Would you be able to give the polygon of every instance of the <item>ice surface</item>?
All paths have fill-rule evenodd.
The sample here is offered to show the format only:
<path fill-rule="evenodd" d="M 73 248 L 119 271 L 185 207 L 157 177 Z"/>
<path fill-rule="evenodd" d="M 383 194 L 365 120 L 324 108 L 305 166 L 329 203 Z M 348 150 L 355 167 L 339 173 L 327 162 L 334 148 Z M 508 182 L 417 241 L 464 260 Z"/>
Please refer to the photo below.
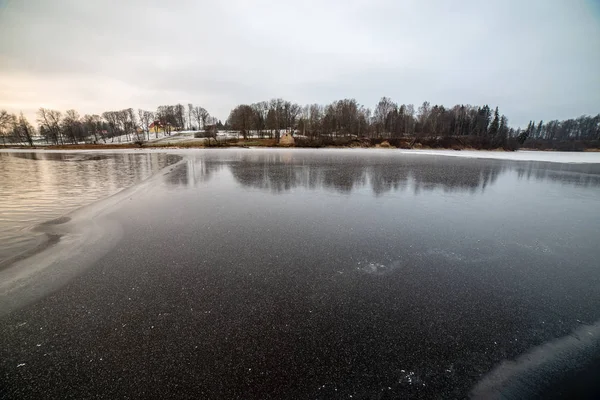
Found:
<path fill-rule="evenodd" d="M 496 159 L 522 161 L 537 161 L 563 163 L 600 163 L 600 152 L 565 152 L 543 151 L 527 151 L 525 150 L 513 152 L 491 151 L 461 150 L 463 151 L 447 150 L 398 150 L 402 153 L 429 155 L 447 156 L 471 158 L 477 158 Z"/>

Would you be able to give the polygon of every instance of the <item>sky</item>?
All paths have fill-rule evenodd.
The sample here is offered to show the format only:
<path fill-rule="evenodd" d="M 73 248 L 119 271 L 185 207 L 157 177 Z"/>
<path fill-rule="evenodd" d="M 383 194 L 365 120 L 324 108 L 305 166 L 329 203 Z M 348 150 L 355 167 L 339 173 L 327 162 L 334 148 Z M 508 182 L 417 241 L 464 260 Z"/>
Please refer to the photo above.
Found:
<path fill-rule="evenodd" d="M 316 103 L 325 104 L 342 98 L 353 98 L 372 109 L 383 95 L 399 103 L 419 105 L 424 101 L 447 106 L 465 104 L 498 106 L 512 126 L 526 126 L 529 120 L 563 119 L 600 113 L 600 0 L 428 0 L 214 0 L 114 0 L 96 1 L 66 0 L 0 0 L 0 109 L 23 113 L 33 121 L 39 106 L 58 110 L 77 109 L 81 115 L 131 107 L 153 110 L 160 104 L 191 103 L 205 107 L 211 114 L 224 121 L 233 107 L 278 97 L 301 104 Z"/>

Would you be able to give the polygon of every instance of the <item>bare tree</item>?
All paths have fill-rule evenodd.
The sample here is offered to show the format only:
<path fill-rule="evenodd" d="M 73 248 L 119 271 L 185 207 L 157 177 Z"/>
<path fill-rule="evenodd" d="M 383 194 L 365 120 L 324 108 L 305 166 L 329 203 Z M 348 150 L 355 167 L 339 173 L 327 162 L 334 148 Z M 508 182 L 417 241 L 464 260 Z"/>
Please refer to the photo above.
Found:
<path fill-rule="evenodd" d="M 119 110 L 121 111 L 116 111 L 116 117 L 120 130 L 120 131 L 124 133 L 126 138 L 126 141 L 130 141 L 128 126 L 128 112 L 125 110 Z M 121 136 L 119 136 L 119 143 L 121 140 Z"/>
<path fill-rule="evenodd" d="M 144 138 L 140 138 L 137 129 L 138 125 L 136 119 L 134 110 L 131 108 L 113 112 L 108 115 L 108 119 L 109 125 L 115 125 L 119 139 L 119 143 L 121 140 L 121 134 L 124 134 L 128 142 L 132 140 L 132 135 L 135 135 L 136 140 L 141 140 Z"/>
<path fill-rule="evenodd" d="M 193 110 L 193 114 L 198 124 L 198 130 L 202 129 L 206 126 L 209 115 L 208 111 L 202 107 L 198 106 L 196 106 Z"/>
<path fill-rule="evenodd" d="M 33 140 L 34 128 L 24 116 L 22 112 L 21 112 L 18 118 L 13 118 L 13 135 L 18 138 L 20 142 L 28 143 L 33 148 Z"/>
<path fill-rule="evenodd" d="M 208 125 L 205 125 L 205 132 L 207 136 L 209 144 L 210 144 L 210 140 L 212 137 L 215 141 L 215 143 L 218 143 L 217 138 L 218 129 L 217 128 L 217 124 L 218 122 L 216 118 L 208 116 L 206 122 L 207 120 Z"/>
<path fill-rule="evenodd" d="M 265 102 L 258 102 L 260 103 L 255 103 L 251 105 L 253 112 L 253 127 L 256 131 L 258 136 L 262 138 L 264 134 L 264 130 L 266 129 L 266 122 L 268 110 L 268 104 Z"/>
<path fill-rule="evenodd" d="M 192 128 L 193 122 L 193 113 L 194 107 L 192 103 L 188 103 L 188 108 L 187 112 L 188 120 L 188 128 L 189 130 L 193 130 L 193 126 Z"/>
<path fill-rule="evenodd" d="M 288 102 L 290 101 L 285 101 L 283 105 L 284 127 L 287 130 L 293 130 L 296 124 L 296 120 L 301 111 L 301 108 L 299 104 Z"/>
<path fill-rule="evenodd" d="M 76 110 L 70 109 L 65 112 L 65 116 L 62 121 L 62 130 L 63 132 L 71 143 L 76 144 L 82 139 L 84 138 L 82 126 L 79 114 Z"/>
<path fill-rule="evenodd" d="M 114 111 L 107 111 L 102 114 L 102 117 L 106 120 L 108 127 L 109 135 L 111 138 L 111 143 L 113 143 L 116 136 L 119 136 L 119 142 L 120 140 L 120 126 L 119 121 L 118 112 Z"/>
<path fill-rule="evenodd" d="M 140 123 L 141 129 L 142 127 L 143 132 L 145 132 L 147 136 L 147 140 L 150 140 L 150 126 L 154 121 L 154 113 L 146 110 L 139 109 L 138 111 L 138 115 Z"/>
<path fill-rule="evenodd" d="M 144 140 L 144 136 L 143 132 L 139 127 L 136 117 L 136 115 L 133 108 L 129 108 L 125 110 L 126 112 L 127 129 L 133 135 L 135 135 L 136 142 L 140 142 Z"/>
<path fill-rule="evenodd" d="M 2 137 L 2 141 L 4 146 L 6 145 L 6 138 L 8 134 L 10 128 L 12 127 L 13 123 L 14 115 L 10 114 L 5 110 L 0 110 L 0 136 Z"/>
<path fill-rule="evenodd" d="M 182 104 L 178 104 L 174 107 L 175 125 L 175 129 L 178 131 L 185 129 L 185 108 Z"/>
<path fill-rule="evenodd" d="M 63 144 L 63 140 L 61 132 L 61 114 L 59 111 L 40 108 L 37 113 L 38 118 L 37 120 L 40 126 L 46 135 L 46 140 L 49 141 L 51 140 L 55 145 Z"/>
<path fill-rule="evenodd" d="M 321 136 L 322 132 L 322 122 L 324 111 L 322 106 L 318 104 L 312 104 L 309 108 L 308 128 L 309 136 L 313 138 L 316 136 Z"/>
<path fill-rule="evenodd" d="M 376 129 L 377 133 L 383 133 L 384 135 L 390 133 L 391 130 L 389 117 L 391 113 L 397 109 L 397 104 L 390 99 L 386 97 L 382 97 L 375 109 L 374 113 L 374 117 L 376 125 Z"/>
<path fill-rule="evenodd" d="M 276 99 L 271 99 L 269 102 L 269 109 L 267 115 L 267 127 L 271 132 L 275 131 L 275 138 L 279 141 L 280 134 L 280 130 L 286 125 L 285 116 L 285 110 L 284 110 L 286 102 L 283 99 L 280 98 Z"/>
<path fill-rule="evenodd" d="M 163 129 L 166 135 L 170 135 L 173 127 L 177 124 L 175 112 L 175 106 L 170 106 L 159 106 L 156 113 L 156 117 Z"/>
<path fill-rule="evenodd" d="M 106 139 L 102 131 L 102 124 L 101 117 L 97 115 L 86 115 L 82 119 L 84 127 L 84 132 L 85 130 L 87 136 L 93 136 L 93 143 L 97 143 L 99 140 L 99 136 L 106 144 Z"/>
<path fill-rule="evenodd" d="M 248 134 L 252 127 L 254 114 L 252 107 L 248 105 L 240 105 L 231 111 L 227 123 L 235 130 L 239 131 L 242 135 L 244 139 L 248 139 Z"/>

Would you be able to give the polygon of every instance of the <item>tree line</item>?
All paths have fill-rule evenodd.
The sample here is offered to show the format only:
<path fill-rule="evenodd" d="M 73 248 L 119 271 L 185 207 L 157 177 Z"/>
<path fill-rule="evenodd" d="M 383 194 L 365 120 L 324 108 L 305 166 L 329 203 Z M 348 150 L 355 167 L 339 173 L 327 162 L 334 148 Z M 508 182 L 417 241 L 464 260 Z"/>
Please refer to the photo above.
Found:
<path fill-rule="evenodd" d="M 33 142 L 35 134 L 35 129 L 23 115 L 21 111 L 20 115 L 10 114 L 5 110 L 0 110 L 0 136 L 2 140 L 2 144 L 6 146 L 7 142 L 11 143 L 21 143 L 33 146 Z"/>
<path fill-rule="evenodd" d="M 579 140 L 587 140 L 591 141 L 600 139 L 600 114 L 592 116 L 583 115 L 575 119 L 569 119 L 561 121 L 557 120 L 553 120 L 548 122 L 540 121 L 536 124 L 534 121 L 530 121 L 526 130 L 522 132 L 526 139 L 546 140 L 550 141 Z"/>
<path fill-rule="evenodd" d="M 450 144 L 449 138 L 477 148 L 517 148 L 522 145 L 536 147 L 560 147 L 561 143 L 575 142 L 583 143 L 582 147 L 599 147 L 600 137 L 600 114 L 593 116 L 584 115 L 576 119 L 530 122 L 525 129 L 510 127 L 506 116 L 488 105 L 477 106 L 460 104 L 449 108 L 424 102 L 417 108 L 411 104 L 399 104 L 386 97 L 382 97 L 373 110 L 360 104 L 354 99 L 338 100 L 326 105 L 316 104 L 302 105 L 278 98 L 251 104 L 241 104 L 232 109 L 224 125 L 210 114 L 205 108 L 191 104 L 161 105 L 155 111 L 126 109 L 82 116 L 75 110 L 60 111 L 40 108 L 37 114 L 37 129 L 21 114 L 17 116 L 0 109 L 0 134 L 3 144 L 10 143 L 34 144 L 35 137 L 41 136 L 47 143 L 59 145 L 86 142 L 95 143 L 120 141 L 123 137 L 127 142 L 150 140 L 152 133 L 157 139 L 159 130 L 168 135 L 179 130 L 204 130 L 208 127 L 237 131 L 245 138 L 253 137 L 278 139 L 284 130 L 312 141 L 321 141 L 325 138 L 358 138 L 408 141 L 410 148 L 416 143 L 437 141 Z"/>
<path fill-rule="evenodd" d="M 530 138 L 550 141 L 566 141 L 573 140 L 600 141 L 600 114 L 593 117 L 584 115 L 578 118 L 561 121 L 552 121 L 545 124 L 541 121 L 536 125 L 532 120 L 526 129 L 514 128 L 509 126 L 507 117 L 499 112 L 498 106 L 493 109 L 488 106 L 458 105 L 448 108 L 442 105 L 435 105 L 425 102 L 416 109 L 413 104 L 398 104 L 384 96 L 372 110 L 360 104 L 354 99 L 337 100 L 327 105 L 313 104 L 303 106 L 281 99 L 238 105 L 231 111 L 226 123 L 226 128 L 238 131 L 246 138 L 251 134 L 260 137 L 279 138 L 281 130 L 293 131 L 310 139 L 348 137 L 386 139 L 411 138 L 411 144 L 426 138 L 470 138 L 470 143 L 485 148 L 511 147 L 522 145 Z"/>
<path fill-rule="evenodd" d="M 130 108 L 116 111 L 107 111 L 100 114 L 88 114 L 81 116 L 76 110 L 70 109 L 65 112 L 44 108 L 40 108 L 37 113 L 37 131 L 21 112 L 19 116 L 9 113 L 5 110 L 0 110 L 0 135 L 3 144 L 16 143 L 33 145 L 36 136 L 41 136 L 47 143 L 56 145 L 75 144 L 82 142 L 99 143 L 112 143 L 120 141 L 122 137 L 127 141 L 139 141 L 150 140 L 152 134 L 157 138 L 159 131 L 169 135 L 174 131 L 179 131 L 184 129 L 193 130 L 200 130 L 212 125 L 218 125 L 219 121 L 204 108 L 190 103 L 186 107 L 181 104 L 173 105 L 161 105 L 154 111 Z"/>

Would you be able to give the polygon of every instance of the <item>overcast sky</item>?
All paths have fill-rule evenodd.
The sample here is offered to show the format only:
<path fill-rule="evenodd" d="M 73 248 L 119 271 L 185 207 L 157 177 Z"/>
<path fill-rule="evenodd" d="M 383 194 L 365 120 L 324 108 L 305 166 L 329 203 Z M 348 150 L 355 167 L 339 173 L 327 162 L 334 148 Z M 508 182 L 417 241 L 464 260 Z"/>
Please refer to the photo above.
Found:
<path fill-rule="evenodd" d="M 62 110 L 76 108 L 82 115 L 131 107 L 155 110 L 159 104 L 192 103 L 205 107 L 209 112 L 224 121 L 234 106 L 279 97 L 299 103 L 327 103 L 340 98 L 354 98 L 372 109 L 382 95 L 400 103 L 453 105 L 457 103 L 498 106 L 512 125 L 526 125 L 529 119 L 560 119 L 600 113 L 600 0 L 491 0 L 487 1 L 407 0 L 221 0 L 217 1 L 137 0 L 130 1 L 0 0 L 0 109 L 24 113 L 35 120 L 35 112 L 40 106 Z"/>

